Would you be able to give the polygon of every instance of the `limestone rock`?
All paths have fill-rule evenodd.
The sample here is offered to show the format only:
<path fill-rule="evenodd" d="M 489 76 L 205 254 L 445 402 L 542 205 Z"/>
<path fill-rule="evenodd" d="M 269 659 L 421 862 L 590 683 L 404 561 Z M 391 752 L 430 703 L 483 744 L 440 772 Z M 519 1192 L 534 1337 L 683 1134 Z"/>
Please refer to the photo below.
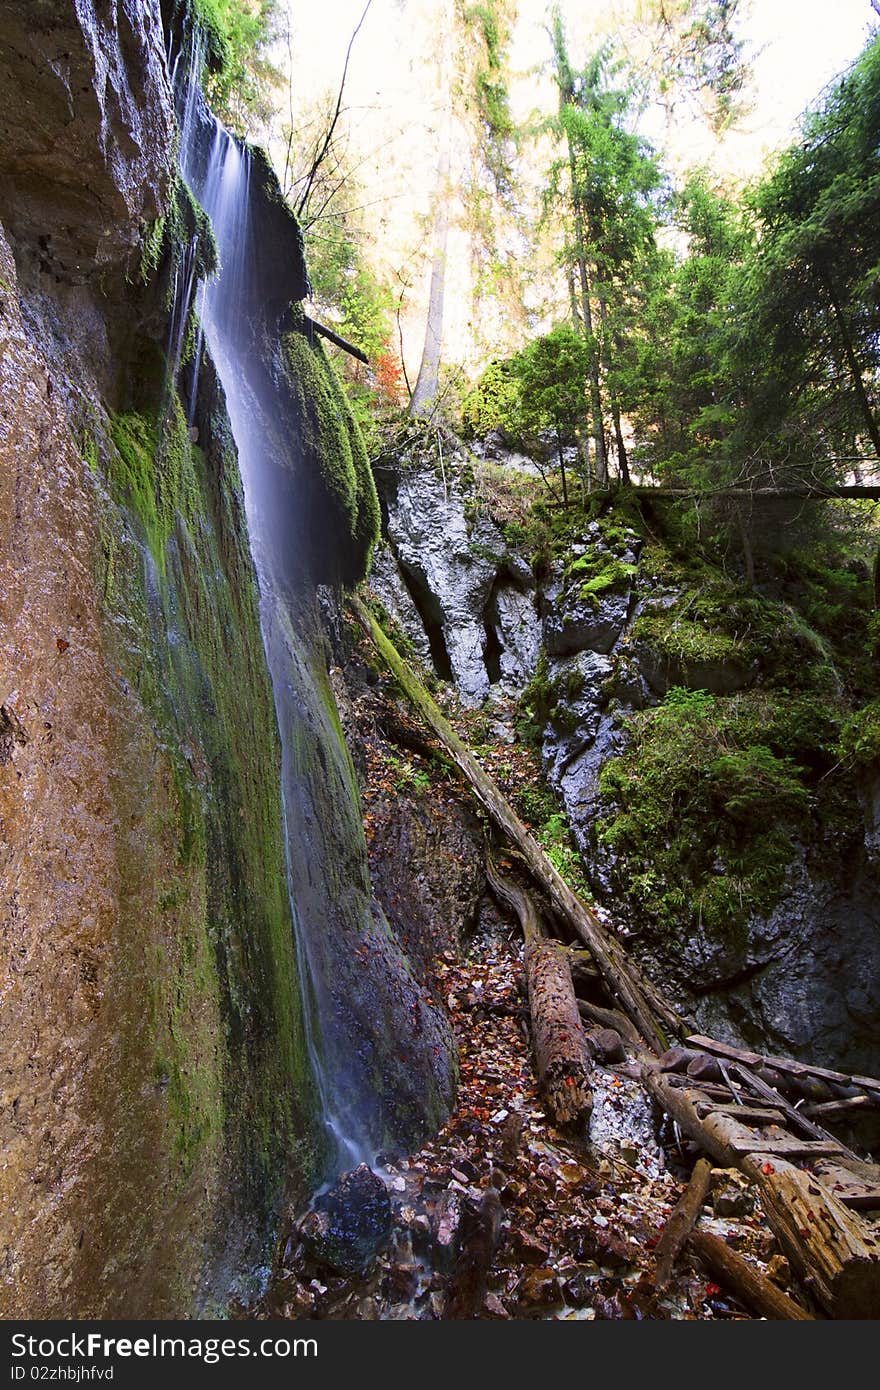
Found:
<path fill-rule="evenodd" d="M 0 178 L 3 182 L 3 217 L 14 244 L 35 257 L 40 269 L 73 284 L 96 280 L 108 267 L 123 268 L 138 250 L 143 224 L 162 213 L 173 162 L 174 115 L 164 55 L 159 0 L 122 0 L 111 6 L 88 0 L 72 5 L 51 4 L 43 0 L 14 0 L 0 8 Z"/>

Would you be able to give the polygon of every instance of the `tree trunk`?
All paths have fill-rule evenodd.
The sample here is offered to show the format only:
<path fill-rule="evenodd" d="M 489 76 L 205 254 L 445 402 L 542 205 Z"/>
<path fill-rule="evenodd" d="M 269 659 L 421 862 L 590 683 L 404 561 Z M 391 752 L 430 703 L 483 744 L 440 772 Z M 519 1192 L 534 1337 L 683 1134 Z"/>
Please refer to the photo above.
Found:
<path fill-rule="evenodd" d="M 518 918 L 526 943 L 525 960 L 532 1034 L 538 1078 L 551 1119 L 560 1127 L 580 1126 L 588 1121 L 592 1108 L 590 1081 L 592 1055 L 580 1020 L 566 949 L 559 943 L 542 937 L 539 919 L 531 897 L 500 876 L 494 866 L 487 864 L 487 878 L 494 893 Z"/>
<path fill-rule="evenodd" d="M 821 275 L 839 331 L 844 352 L 853 383 L 853 388 L 870 438 L 879 459 L 880 457 L 880 431 L 869 402 L 860 365 L 858 361 L 850 332 L 841 306 L 834 291 L 830 277 Z"/>
<path fill-rule="evenodd" d="M 449 219 L 448 215 L 450 154 L 450 134 L 448 130 L 438 165 L 433 237 L 432 268 L 425 338 L 421 362 L 409 409 L 411 415 L 430 417 L 435 407 L 439 386 L 439 374 L 442 346 Z"/>
<path fill-rule="evenodd" d="M 615 393 L 610 389 L 609 395 L 618 461 L 618 466 L 620 481 L 625 486 L 630 486 L 631 480 L 628 463 L 628 457 L 623 438 L 619 404 Z M 608 318 L 607 303 L 603 293 L 599 299 L 601 320 L 606 342 L 610 336 L 608 329 Z M 615 351 L 619 351 L 619 345 L 616 337 L 613 338 Z"/>
<path fill-rule="evenodd" d="M 589 375 L 589 385 L 592 420 L 592 432 L 595 450 L 595 470 L 597 486 L 603 487 L 608 483 L 607 447 L 605 439 L 598 354 L 595 344 L 590 296 L 591 284 L 586 260 L 584 254 L 578 254 L 577 263 L 581 286 L 581 303 L 585 337 L 591 347 L 591 357 Z M 582 214 L 579 214 L 576 194 L 573 189 L 577 220 L 582 223 Z M 579 228 L 578 235 L 583 236 L 586 231 Z"/>
<path fill-rule="evenodd" d="M 565 466 L 560 428 L 556 426 L 556 436 L 558 457 L 560 466 L 563 501 L 563 506 L 567 509 L 569 504 Z"/>
<path fill-rule="evenodd" d="M 380 627 L 356 597 L 351 602 L 356 617 L 413 704 L 450 755 L 470 785 L 475 796 L 504 835 L 516 847 L 559 918 L 591 951 L 609 990 L 652 1050 L 660 1054 L 666 1046 L 660 1021 L 680 1033 L 682 1022 L 628 957 L 621 946 L 609 936 L 595 915 L 577 898 L 517 816 L 497 786 L 462 743 L 425 688 L 419 682 Z"/>

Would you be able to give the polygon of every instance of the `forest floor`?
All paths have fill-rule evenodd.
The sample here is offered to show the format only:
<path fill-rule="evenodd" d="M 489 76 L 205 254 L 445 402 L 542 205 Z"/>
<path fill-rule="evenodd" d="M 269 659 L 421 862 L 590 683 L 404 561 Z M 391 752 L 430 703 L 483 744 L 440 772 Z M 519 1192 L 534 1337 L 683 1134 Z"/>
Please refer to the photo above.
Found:
<path fill-rule="evenodd" d="M 442 961 L 441 972 L 459 1048 L 461 1073 L 457 1106 L 440 1132 L 415 1154 L 379 1169 L 392 1203 L 391 1238 L 365 1274 L 340 1276 L 309 1257 L 293 1232 L 267 1310 L 274 1316 L 326 1319 L 436 1319 L 450 1316 L 450 1307 L 472 1306 L 461 1315 L 482 1318 L 731 1320 L 752 1316 L 684 1253 L 665 1293 L 654 1289 L 654 1245 L 682 1189 L 692 1157 L 678 1150 L 672 1133 L 657 1135 L 657 1119 L 638 1084 L 610 1069 L 596 1069 L 589 1142 L 559 1132 L 546 1119 L 530 1062 L 521 945 L 510 930 L 477 935 L 464 958 Z M 706 1207 L 700 1225 L 718 1235 L 785 1288 L 787 1268 L 741 1174 L 727 1170 L 715 1174 L 714 1201 L 718 1211 L 735 1209 L 739 1215 L 721 1216 Z M 456 1255 L 462 1229 L 491 1186 L 499 1193 L 502 1210 L 501 1234 L 484 1283 L 467 1258 Z"/>
<path fill-rule="evenodd" d="M 386 1238 L 365 1271 L 342 1274 L 316 1256 L 301 1214 L 287 1232 L 261 1313 L 272 1318 L 427 1320 L 450 1318 L 592 1320 L 597 1319 L 734 1320 L 754 1315 L 709 1277 L 685 1248 L 666 1291 L 656 1291 L 654 1246 L 690 1175 L 696 1152 L 658 1112 L 626 1067 L 596 1067 L 593 1073 L 593 1110 L 588 1133 L 563 1133 L 549 1123 L 532 1064 L 522 938 L 484 898 L 476 931 L 456 949 L 437 949 L 431 968 L 431 992 L 447 1008 L 458 1048 L 460 1072 L 456 1106 L 439 1133 L 410 1156 L 376 1162 L 391 1205 Z M 420 752 L 388 740 L 376 725 L 379 706 L 407 722 L 392 683 L 384 675 L 354 696 L 348 714 L 356 720 L 368 842 L 387 819 L 407 813 L 398 806 L 403 758 L 404 786 L 436 803 L 435 814 L 463 796 L 456 781 L 427 747 Z M 537 753 L 513 735 L 514 706 L 494 708 L 491 717 L 461 710 L 450 697 L 445 710 L 539 835 L 548 798 Z M 790 1272 L 760 1211 L 756 1192 L 736 1170 L 717 1170 L 699 1225 L 722 1238 L 783 1289 Z M 565 834 L 552 846 L 575 880 L 580 867 Z M 498 1230 L 480 1228 L 488 1193 Z"/>

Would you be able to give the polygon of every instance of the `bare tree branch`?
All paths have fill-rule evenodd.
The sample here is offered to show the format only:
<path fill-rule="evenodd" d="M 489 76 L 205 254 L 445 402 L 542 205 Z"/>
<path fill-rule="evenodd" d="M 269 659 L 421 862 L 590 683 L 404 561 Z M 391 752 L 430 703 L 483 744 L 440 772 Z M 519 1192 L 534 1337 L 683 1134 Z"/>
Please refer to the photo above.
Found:
<path fill-rule="evenodd" d="M 372 0 L 368 0 L 364 10 L 349 40 L 334 113 L 320 149 L 313 162 L 306 180 L 305 187 L 296 208 L 297 216 L 301 216 L 307 203 L 316 176 L 331 147 L 336 127 L 341 113 L 344 90 L 351 54 L 355 40 L 367 16 Z"/>

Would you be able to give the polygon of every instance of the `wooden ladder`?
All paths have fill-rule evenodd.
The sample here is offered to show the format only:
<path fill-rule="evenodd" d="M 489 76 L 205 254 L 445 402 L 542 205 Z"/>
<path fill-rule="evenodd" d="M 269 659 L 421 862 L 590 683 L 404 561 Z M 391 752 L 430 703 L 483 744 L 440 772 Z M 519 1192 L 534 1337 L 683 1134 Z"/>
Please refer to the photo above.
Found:
<path fill-rule="evenodd" d="M 718 1164 L 737 1167 L 758 1185 L 767 1218 L 806 1288 L 833 1318 L 875 1318 L 880 1316 L 880 1227 L 870 1215 L 880 1212 L 880 1167 L 865 1160 L 822 1125 L 867 1109 L 880 1110 L 880 1080 L 848 1075 L 786 1059 L 752 1053 L 694 1034 L 642 1069 L 645 1083 L 668 1114 Z"/>

